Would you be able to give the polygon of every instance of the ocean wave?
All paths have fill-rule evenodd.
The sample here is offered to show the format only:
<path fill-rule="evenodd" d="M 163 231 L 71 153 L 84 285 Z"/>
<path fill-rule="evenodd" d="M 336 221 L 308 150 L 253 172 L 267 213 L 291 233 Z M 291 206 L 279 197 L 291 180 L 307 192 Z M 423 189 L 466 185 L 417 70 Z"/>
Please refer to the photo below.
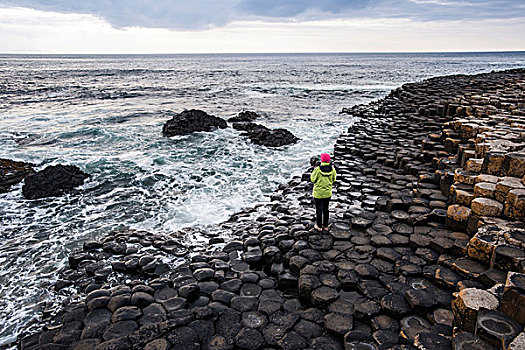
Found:
<path fill-rule="evenodd" d="M 301 85 L 287 85 L 263 87 L 255 87 L 247 93 L 250 96 L 266 97 L 273 94 L 282 95 L 313 94 L 326 94 L 349 93 L 385 92 L 389 91 L 396 87 L 396 85 L 377 85 L 373 84 L 359 85 L 337 85 L 315 84 L 303 84 Z"/>

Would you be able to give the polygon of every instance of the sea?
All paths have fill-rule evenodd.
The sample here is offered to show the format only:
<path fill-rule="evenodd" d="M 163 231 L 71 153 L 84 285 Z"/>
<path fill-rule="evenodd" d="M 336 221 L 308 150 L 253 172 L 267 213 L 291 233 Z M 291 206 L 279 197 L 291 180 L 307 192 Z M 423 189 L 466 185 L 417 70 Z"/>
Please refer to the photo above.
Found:
<path fill-rule="evenodd" d="M 470 74 L 525 67 L 525 52 L 499 52 L 495 53 L 359 54 L 220 54 L 198 55 L 0 55 L 0 157 L 37 164 L 37 169 L 56 164 L 73 164 L 92 175 L 79 190 L 61 197 L 32 200 L 23 199 L 20 184 L 0 196 L 0 347 L 12 344 L 21 330 L 39 322 L 44 305 L 59 305 L 60 301 L 52 287 L 59 269 L 67 265 L 67 255 L 88 240 L 99 237 L 113 230 L 139 229 L 166 235 L 186 227 L 206 228 L 221 223 L 240 210 L 267 202 L 273 190 L 308 168 L 310 156 L 332 151 L 335 139 L 353 123 L 352 116 L 340 113 L 343 108 L 380 99 L 402 84 L 441 75 Z M 184 109 L 200 109 L 226 120 L 245 110 L 257 112 L 261 116 L 257 122 L 271 128 L 286 128 L 301 139 L 296 144 L 274 149 L 253 144 L 233 128 L 166 138 L 161 132 L 163 123 Z"/>

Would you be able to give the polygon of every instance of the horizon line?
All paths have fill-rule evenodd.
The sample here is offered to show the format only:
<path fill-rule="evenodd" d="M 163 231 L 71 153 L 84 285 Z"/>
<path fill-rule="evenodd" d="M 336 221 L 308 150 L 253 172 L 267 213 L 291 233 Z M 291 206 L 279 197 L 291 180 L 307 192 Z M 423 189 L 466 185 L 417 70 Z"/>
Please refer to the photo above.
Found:
<path fill-rule="evenodd" d="M 487 51 L 324 51 L 318 51 L 276 52 L 194 52 L 172 53 L 128 53 L 124 52 L 120 53 L 72 53 L 62 52 L 58 53 L 44 52 L 12 52 L 0 53 L 0 56 L 31 55 L 35 56 L 52 55 L 61 56 L 59 55 L 80 56 L 91 56 L 95 55 L 102 56 L 116 56 L 121 55 L 138 56 L 171 55 L 267 55 L 308 54 L 312 55 L 317 54 L 453 54 L 486 53 L 525 53 L 525 50 L 489 50 Z"/>

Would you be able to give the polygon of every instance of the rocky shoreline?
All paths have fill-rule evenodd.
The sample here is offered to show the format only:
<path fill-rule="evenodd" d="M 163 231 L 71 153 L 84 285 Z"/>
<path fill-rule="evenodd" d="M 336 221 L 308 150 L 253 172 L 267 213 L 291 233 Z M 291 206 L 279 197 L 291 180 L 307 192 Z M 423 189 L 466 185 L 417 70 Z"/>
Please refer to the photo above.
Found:
<path fill-rule="evenodd" d="M 191 240 L 192 230 L 164 236 L 142 231 L 113 232 L 96 241 L 86 242 L 81 250 L 71 254 L 68 267 L 61 271 L 55 290 L 70 297 L 61 312 L 44 311 L 42 331 L 19 337 L 19 349 L 404 349 L 519 349 L 525 346 L 525 161 L 525 69 L 469 76 L 460 75 L 434 78 L 395 89 L 384 100 L 343 110 L 359 120 L 337 139 L 333 154 L 339 175 L 331 208 L 332 229 L 326 235 L 312 230 L 314 213 L 308 176 L 313 167 L 276 191 L 270 203 L 238 213 L 222 225 L 208 230 L 209 242 L 200 246 Z"/>

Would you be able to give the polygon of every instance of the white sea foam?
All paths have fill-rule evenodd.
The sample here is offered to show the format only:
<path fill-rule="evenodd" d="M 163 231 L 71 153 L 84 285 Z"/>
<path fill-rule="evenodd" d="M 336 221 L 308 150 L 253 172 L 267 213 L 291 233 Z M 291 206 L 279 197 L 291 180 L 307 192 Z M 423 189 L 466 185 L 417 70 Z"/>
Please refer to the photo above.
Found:
<path fill-rule="evenodd" d="M 262 99 L 270 96 L 273 94 L 268 93 L 264 93 L 259 91 L 249 90 L 248 90 L 243 93 L 247 96 L 245 97 L 251 98 Z"/>

